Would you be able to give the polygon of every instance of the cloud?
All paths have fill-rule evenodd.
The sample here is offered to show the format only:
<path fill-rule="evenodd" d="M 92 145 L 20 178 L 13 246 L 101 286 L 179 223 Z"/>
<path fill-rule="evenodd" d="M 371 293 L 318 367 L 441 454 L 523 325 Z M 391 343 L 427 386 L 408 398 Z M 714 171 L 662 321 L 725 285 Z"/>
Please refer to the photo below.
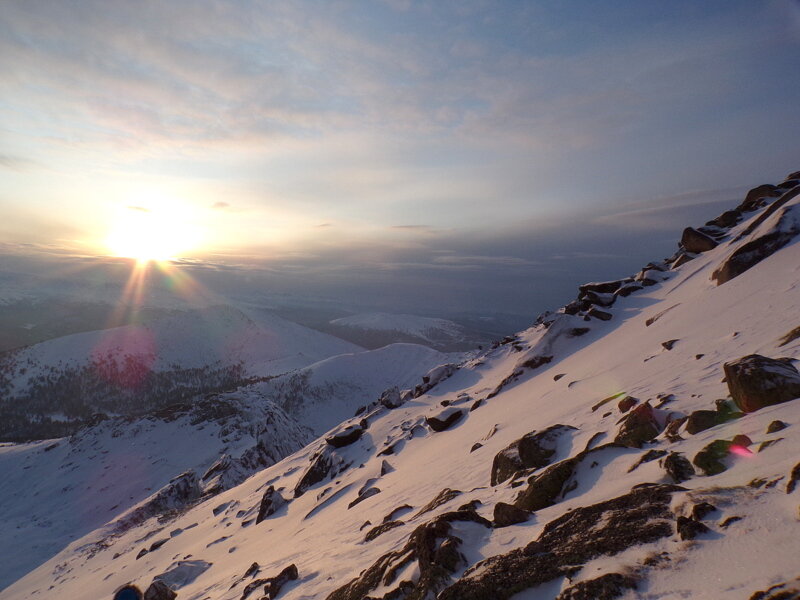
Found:
<path fill-rule="evenodd" d="M 21 156 L 6 154 L 0 154 L 0 167 L 18 171 L 23 171 L 40 166 L 38 162 Z"/>
<path fill-rule="evenodd" d="M 148 208 L 140 206 L 127 206 L 127 208 L 131 210 L 146 213 L 152 212 Z"/>
<path fill-rule="evenodd" d="M 214 209 L 223 209 L 227 208 L 231 206 L 228 202 L 218 201 L 213 204 L 211 208 Z"/>

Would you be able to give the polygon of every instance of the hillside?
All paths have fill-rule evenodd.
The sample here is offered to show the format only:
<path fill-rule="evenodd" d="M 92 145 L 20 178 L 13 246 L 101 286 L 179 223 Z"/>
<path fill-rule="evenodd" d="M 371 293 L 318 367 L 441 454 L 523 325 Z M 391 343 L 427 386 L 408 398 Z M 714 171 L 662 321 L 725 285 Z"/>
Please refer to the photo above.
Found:
<path fill-rule="evenodd" d="M 257 323 L 238 310 L 229 306 L 217 306 L 174 314 L 151 322 L 69 335 L 0 354 L 0 418 L 0 440 L 39 439 L 72 433 L 94 413 L 134 415 L 210 392 L 231 389 L 252 378 L 276 375 L 303 367 L 333 355 L 360 350 L 359 346 L 272 316 L 261 318 Z"/>
<path fill-rule="evenodd" d="M 798 576 L 800 472 L 800 375 L 794 365 L 800 356 L 800 171 L 779 184 L 755 187 L 740 205 L 701 227 L 685 229 L 675 256 L 650 263 L 630 278 L 581 285 L 577 298 L 555 313 L 542 314 L 532 327 L 461 363 L 434 368 L 415 388 L 386 396 L 292 455 L 211 498 L 190 497 L 147 519 L 122 517 L 85 535 L 1 593 L 2 600 L 37 598 L 104 598 L 125 583 L 134 583 L 157 598 L 240 600 L 251 598 L 502 600 L 621 598 L 695 598 L 771 600 L 800 597 Z"/>

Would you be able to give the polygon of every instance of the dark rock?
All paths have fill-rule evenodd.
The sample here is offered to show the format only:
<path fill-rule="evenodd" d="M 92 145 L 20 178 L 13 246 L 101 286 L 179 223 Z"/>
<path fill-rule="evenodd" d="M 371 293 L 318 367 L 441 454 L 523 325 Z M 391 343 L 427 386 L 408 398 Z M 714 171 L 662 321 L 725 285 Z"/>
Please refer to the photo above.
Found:
<path fill-rule="evenodd" d="M 771 586 L 767 590 L 755 592 L 748 600 L 800 600 L 800 578 L 797 578 L 793 583 L 785 582 Z"/>
<path fill-rule="evenodd" d="M 298 482 L 294 490 L 294 498 L 302 496 L 306 490 L 320 482 L 344 470 L 347 466 L 342 458 L 335 453 L 333 447 L 329 446 L 324 446 L 315 452 L 310 459 L 310 465 Z"/>
<path fill-rule="evenodd" d="M 517 471 L 534 468 L 538 469 L 548 465 L 555 452 L 558 438 L 563 434 L 576 429 L 570 426 L 558 424 L 538 432 L 534 431 L 513 442 L 494 457 L 491 473 L 490 485 L 496 485 L 511 478 Z"/>
<path fill-rule="evenodd" d="M 669 485 L 648 485 L 619 497 L 590 506 L 573 509 L 546 525 L 538 539 L 523 547 L 479 562 L 466 571 L 461 579 L 445 589 L 437 596 L 437 600 L 506 600 L 518 593 L 558 578 L 574 574 L 581 565 L 598 556 L 613 556 L 633 546 L 649 543 L 672 535 L 670 503 L 672 493 L 685 489 Z"/>
<path fill-rule="evenodd" d="M 715 440 L 703 448 L 694 458 L 692 462 L 708 476 L 715 475 L 724 472 L 728 468 L 721 462 L 729 453 L 732 442 L 725 440 Z"/>
<path fill-rule="evenodd" d="M 760 452 L 773 445 L 776 444 L 784 439 L 785 438 L 775 438 L 777 439 L 766 440 L 762 442 L 759 446 L 757 451 Z"/>
<path fill-rule="evenodd" d="M 667 425 L 664 432 L 665 437 L 670 441 L 673 442 L 681 441 L 683 439 L 678 432 L 681 426 L 688 420 L 688 416 L 683 416 L 670 420 Z"/>
<path fill-rule="evenodd" d="M 297 580 L 299 575 L 297 567 L 293 564 L 292 564 L 285 568 L 276 576 L 266 580 L 264 590 L 266 600 L 274 600 L 278 595 L 283 586 L 290 581 Z"/>
<path fill-rule="evenodd" d="M 731 362 L 724 364 L 724 371 L 730 393 L 737 407 L 746 413 L 754 412 L 764 407 L 789 401 L 800 397 L 800 374 L 794 366 L 786 362 L 769 358 L 756 354 L 752 354 Z"/>
<path fill-rule="evenodd" d="M 535 369 L 540 367 L 551 362 L 554 356 L 534 356 L 521 364 L 520 366 L 530 369 Z"/>
<path fill-rule="evenodd" d="M 680 243 L 681 246 L 688 252 L 699 254 L 713 249 L 718 245 L 716 241 L 707 235 L 688 226 L 683 232 Z"/>
<path fill-rule="evenodd" d="M 564 377 L 566 375 L 562 373 L 560 374 L 558 374 L 553 377 L 553 381 L 557 381 Z"/>
<path fill-rule="evenodd" d="M 657 282 L 649 279 L 645 279 L 640 282 L 628 284 L 620 288 L 616 291 L 614 295 L 618 297 L 626 297 L 637 291 L 641 290 L 645 286 L 653 285 Z"/>
<path fill-rule="evenodd" d="M 707 502 L 701 502 L 694 505 L 692 511 L 692 516 L 694 519 L 699 521 L 704 519 L 707 515 L 718 510 L 715 506 Z"/>
<path fill-rule="evenodd" d="M 483 447 L 483 444 L 477 442 L 471 447 L 470 452 L 471 453 Z"/>
<path fill-rule="evenodd" d="M 579 295 L 584 295 L 589 292 L 603 294 L 612 294 L 624 284 L 629 283 L 632 279 L 620 279 L 622 280 L 617 280 L 602 282 L 595 282 L 584 284 L 579 286 Z"/>
<path fill-rule="evenodd" d="M 596 306 L 609 307 L 613 305 L 617 297 L 613 294 L 604 294 L 593 292 L 586 292 L 579 300 Z"/>
<path fill-rule="evenodd" d="M 691 518 L 680 516 L 679 515 L 676 526 L 677 532 L 682 540 L 691 540 L 701 534 L 709 531 L 708 527 L 702 523 Z"/>
<path fill-rule="evenodd" d="M 724 212 L 713 220 L 706 224 L 726 229 L 733 227 L 741 220 L 742 216 L 740 210 L 729 210 Z"/>
<path fill-rule="evenodd" d="M 556 503 L 558 499 L 565 491 L 565 485 L 569 482 L 578 466 L 589 457 L 597 453 L 616 448 L 621 448 L 620 444 L 607 444 L 591 449 L 585 450 L 570 458 L 551 465 L 543 471 L 528 478 L 526 488 L 515 498 L 514 506 L 532 512 L 551 506 Z"/>
<path fill-rule="evenodd" d="M 259 573 L 260 567 L 257 562 L 253 562 L 248 569 L 247 569 L 242 577 L 242 579 L 250 577 L 253 577 Z"/>
<path fill-rule="evenodd" d="M 751 439 L 747 436 L 743 434 L 736 434 L 731 441 L 732 445 L 741 447 L 745 448 L 749 447 L 753 443 Z"/>
<path fill-rule="evenodd" d="M 800 326 L 793 329 L 783 336 L 780 340 L 779 348 L 780 347 L 784 346 L 792 342 L 800 337 Z"/>
<path fill-rule="evenodd" d="M 136 556 L 136 560 L 140 559 L 142 557 L 148 553 L 148 551 L 146 548 L 142 548 L 137 554 Z"/>
<path fill-rule="evenodd" d="M 612 315 L 610 313 L 602 311 L 593 307 L 587 311 L 587 316 L 595 318 L 603 321 L 607 321 L 612 319 Z"/>
<path fill-rule="evenodd" d="M 196 473 L 190 470 L 175 477 L 166 485 L 142 504 L 115 523 L 116 531 L 123 531 L 140 524 L 152 517 L 169 512 L 183 509 L 200 499 L 202 493 Z"/>
<path fill-rule="evenodd" d="M 743 517 L 737 516 L 726 517 L 723 521 L 720 522 L 719 526 L 724 529 L 731 525 L 733 523 L 739 521 L 743 519 Z"/>
<path fill-rule="evenodd" d="M 781 191 L 775 186 L 771 184 L 762 184 L 750 190 L 747 194 L 744 201 L 735 209 L 742 212 L 749 212 L 761 207 L 764 203 L 760 199 L 767 197 L 777 197 L 781 195 Z"/>
<path fill-rule="evenodd" d="M 695 475 L 695 471 L 690 462 L 683 455 L 676 452 L 672 452 L 664 459 L 663 466 L 665 470 L 675 483 L 680 483 L 689 480 Z"/>
<path fill-rule="evenodd" d="M 436 497 L 418 511 L 411 519 L 415 519 L 423 514 L 429 512 L 453 499 L 463 493 L 459 490 L 454 490 L 449 488 L 445 488 L 439 492 Z"/>
<path fill-rule="evenodd" d="M 592 330 L 587 327 L 581 327 L 579 328 L 572 328 L 566 332 L 568 337 L 578 337 L 582 336 Z"/>
<path fill-rule="evenodd" d="M 654 410 L 648 401 L 632 409 L 621 421 L 621 425 L 614 442 L 628 447 L 641 448 L 644 443 L 652 440 L 660 434 L 661 428 L 656 418 Z"/>
<path fill-rule="evenodd" d="M 530 517 L 530 513 L 524 510 L 503 502 L 498 502 L 494 508 L 493 518 L 494 526 L 498 528 L 513 525 L 527 521 Z"/>
<path fill-rule="evenodd" d="M 393 589 L 384 593 L 383 598 L 418 600 L 436 597 L 437 593 L 452 582 L 452 575 L 465 564 L 466 560 L 459 550 L 461 543 L 459 538 L 451 534 L 451 523 L 462 521 L 478 523 L 490 528 L 490 523 L 472 511 L 456 511 L 443 514 L 428 522 L 417 527 L 411 534 L 403 547 L 382 556 L 356 578 L 330 594 L 326 600 L 362 600 L 369 597 L 371 592 L 380 587 Z M 408 566 L 419 573 L 415 581 L 397 581 L 398 576 Z"/>
<path fill-rule="evenodd" d="M 384 460 L 382 460 L 381 466 L 380 475 L 383 476 L 394 471 L 395 470 L 388 461 Z"/>
<path fill-rule="evenodd" d="M 676 269 L 690 261 L 695 259 L 697 257 L 691 253 L 687 253 L 681 252 L 676 258 L 671 265 L 671 269 Z"/>
<path fill-rule="evenodd" d="M 791 189 L 795 187 L 800 184 L 800 180 L 796 179 L 789 179 L 780 183 L 775 186 L 781 190 L 786 190 Z"/>
<path fill-rule="evenodd" d="M 397 408 L 403 404 L 405 399 L 401 395 L 400 391 L 397 387 L 393 387 L 384 391 L 379 400 L 379 403 L 386 408 L 391 409 Z"/>
<path fill-rule="evenodd" d="M 360 425 L 352 424 L 348 426 L 330 436 L 325 439 L 326 443 L 336 448 L 341 448 L 352 444 L 362 437 L 364 430 Z"/>
<path fill-rule="evenodd" d="M 448 429 L 462 418 L 465 414 L 463 410 L 455 407 L 449 407 L 434 416 L 430 416 L 425 419 L 430 429 L 436 432 L 441 432 Z"/>
<path fill-rule="evenodd" d="M 148 549 L 149 552 L 152 552 L 158 549 L 168 542 L 170 538 L 162 538 L 164 539 L 157 540 L 151 543 L 150 547 Z"/>
<path fill-rule="evenodd" d="M 156 579 L 149 586 L 144 593 L 144 600 L 173 600 L 177 597 L 177 593 L 170 589 L 165 583 L 160 580 Z"/>
<path fill-rule="evenodd" d="M 356 499 L 355 499 L 348 504 L 348 509 L 352 508 L 363 501 L 381 492 L 380 488 L 374 487 L 367 487 L 366 489 L 362 489 Z"/>
<path fill-rule="evenodd" d="M 594 579 L 582 581 L 562 591 L 556 598 L 556 600 L 613 600 L 625 594 L 627 590 L 637 589 L 637 583 L 636 579 L 628 575 L 624 575 L 617 573 L 609 573 Z"/>
<path fill-rule="evenodd" d="M 782 430 L 789 426 L 788 424 L 780 420 L 775 420 L 770 423 L 766 429 L 766 433 L 769 434 L 777 432 Z"/>
<path fill-rule="evenodd" d="M 484 400 L 482 399 L 477 399 L 470 407 L 469 412 L 472 412 L 484 404 Z"/>
<path fill-rule="evenodd" d="M 638 468 L 642 464 L 655 460 L 664 456 L 668 454 L 668 451 L 660 449 L 651 449 L 646 452 L 628 469 L 628 473 L 632 472 Z"/>
<path fill-rule="evenodd" d="M 364 542 L 370 542 L 389 530 L 405 525 L 404 521 L 397 520 L 393 521 L 388 521 L 377 526 L 369 530 L 365 536 Z"/>
<path fill-rule="evenodd" d="M 626 413 L 637 404 L 638 400 L 637 398 L 630 396 L 626 396 L 618 402 L 618 408 L 621 413 Z"/>
<path fill-rule="evenodd" d="M 259 508 L 258 514 L 256 518 L 256 525 L 272 515 L 287 503 L 287 502 L 280 493 L 275 490 L 274 486 L 270 485 L 265 491 L 262 497 Z"/>
<path fill-rule="evenodd" d="M 677 339 L 672 339 L 667 341 L 666 341 L 661 344 L 667 351 L 672 350 L 672 349 L 677 342 L 681 340 Z"/>
<path fill-rule="evenodd" d="M 787 175 L 786 180 L 789 180 L 800 179 L 800 171 L 796 171 Z"/>
<path fill-rule="evenodd" d="M 794 467 L 790 474 L 790 477 L 786 489 L 786 493 L 789 494 L 793 493 L 800 478 L 800 462 L 794 466 Z"/>
<path fill-rule="evenodd" d="M 694 435 L 717 425 L 721 423 L 720 416 L 717 411 L 707 410 L 698 410 L 690 414 L 686 421 L 686 432 L 692 435 Z"/>

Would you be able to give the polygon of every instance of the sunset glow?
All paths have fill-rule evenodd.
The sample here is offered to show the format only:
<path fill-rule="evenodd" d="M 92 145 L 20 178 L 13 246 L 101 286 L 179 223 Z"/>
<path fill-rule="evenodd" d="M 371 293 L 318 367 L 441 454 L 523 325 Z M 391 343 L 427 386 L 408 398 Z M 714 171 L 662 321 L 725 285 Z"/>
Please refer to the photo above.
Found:
<path fill-rule="evenodd" d="M 173 208 L 148 208 L 137 206 L 130 206 L 118 212 L 105 240 L 105 244 L 110 253 L 115 256 L 135 259 L 140 262 L 169 260 L 196 248 L 199 241 L 198 231 L 188 223 L 186 218 Z"/>

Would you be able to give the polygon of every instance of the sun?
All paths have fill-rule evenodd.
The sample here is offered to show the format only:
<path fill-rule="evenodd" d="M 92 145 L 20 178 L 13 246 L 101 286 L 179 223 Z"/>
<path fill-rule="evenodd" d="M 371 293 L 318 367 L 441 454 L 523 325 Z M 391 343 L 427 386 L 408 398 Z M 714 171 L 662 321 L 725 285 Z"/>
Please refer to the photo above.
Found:
<path fill-rule="evenodd" d="M 111 253 L 116 256 L 135 259 L 139 262 L 162 261 L 176 258 L 196 245 L 195 231 L 188 223 L 185 215 L 169 207 L 149 207 L 135 205 L 119 210 L 105 240 L 105 245 Z"/>

